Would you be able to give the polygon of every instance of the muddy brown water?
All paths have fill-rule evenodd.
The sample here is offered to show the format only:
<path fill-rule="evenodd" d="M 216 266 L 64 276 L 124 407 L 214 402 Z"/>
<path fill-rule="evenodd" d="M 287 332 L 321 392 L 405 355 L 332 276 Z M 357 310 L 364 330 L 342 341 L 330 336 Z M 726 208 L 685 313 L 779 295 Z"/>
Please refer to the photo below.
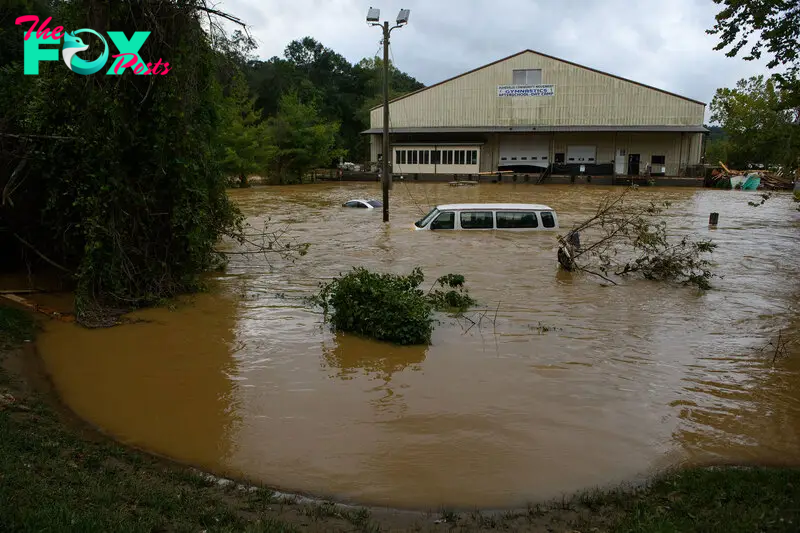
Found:
<path fill-rule="evenodd" d="M 758 351 L 771 339 L 798 328 L 800 221 L 788 195 L 778 195 L 757 210 L 746 204 L 758 196 L 747 192 L 665 188 L 639 188 L 635 201 L 672 200 L 668 223 L 676 232 L 710 236 L 717 242 L 715 290 L 702 294 L 692 288 L 632 280 L 611 288 L 590 277 L 577 277 L 558 271 L 554 233 L 414 232 L 410 227 L 432 204 L 452 202 L 537 202 L 556 208 L 563 229 L 589 214 L 604 195 L 621 190 L 592 186 L 485 185 L 455 188 L 440 184 L 399 183 L 394 186 L 390 227 L 381 224 L 381 212 L 340 208 L 348 198 L 380 197 L 379 184 L 343 184 L 238 190 L 231 193 L 255 227 L 270 217 L 273 228 L 289 223 L 291 236 L 311 243 L 309 254 L 292 264 L 282 260 L 235 257 L 228 271 L 213 278 L 213 291 L 183 300 L 174 310 L 152 309 L 135 314 L 147 322 L 104 330 L 90 330 L 51 321 L 38 346 L 59 393 L 75 412 L 120 440 L 225 475 L 236 475 L 282 488 L 360 503 L 410 508 L 459 507 L 510 507 L 583 489 L 639 479 L 666 467 L 719 461 L 800 463 L 800 349 L 773 363 L 772 351 Z M 330 332 L 301 298 L 314 292 L 319 282 L 357 265 L 404 274 L 421 265 L 430 281 L 450 271 L 465 274 L 472 295 L 497 318 L 465 332 L 465 325 L 442 315 L 431 346 L 401 348 Z M 719 211 L 719 227 L 709 230 L 708 215 Z"/>

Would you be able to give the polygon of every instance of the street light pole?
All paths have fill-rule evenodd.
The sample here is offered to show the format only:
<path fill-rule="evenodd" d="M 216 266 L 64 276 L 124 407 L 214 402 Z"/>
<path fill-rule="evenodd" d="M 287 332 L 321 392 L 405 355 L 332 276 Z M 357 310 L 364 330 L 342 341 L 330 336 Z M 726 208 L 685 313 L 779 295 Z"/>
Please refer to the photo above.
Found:
<path fill-rule="evenodd" d="M 381 27 L 383 34 L 383 109 L 382 169 L 381 173 L 383 209 L 383 223 L 389 222 L 389 191 L 392 187 L 392 181 L 389 171 L 391 143 L 389 137 L 389 124 L 390 120 L 389 105 L 389 47 L 391 31 L 407 24 L 411 11 L 407 9 L 401 9 L 396 20 L 397 24 L 391 28 L 388 20 L 381 24 L 379 20 L 381 10 L 370 7 L 367 17 L 367 21 L 370 25 Z"/>
<path fill-rule="evenodd" d="M 385 21 L 383 25 L 383 49 L 384 53 L 383 66 L 384 71 L 383 82 L 383 160 L 382 177 L 383 223 L 389 222 L 389 190 L 391 181 L 391 177 L 389 173 L 390 147 L 389 132 L 389 122 L 390 118 L 389 109 L 389 45 L 390 33 L 389 22 Z"/>

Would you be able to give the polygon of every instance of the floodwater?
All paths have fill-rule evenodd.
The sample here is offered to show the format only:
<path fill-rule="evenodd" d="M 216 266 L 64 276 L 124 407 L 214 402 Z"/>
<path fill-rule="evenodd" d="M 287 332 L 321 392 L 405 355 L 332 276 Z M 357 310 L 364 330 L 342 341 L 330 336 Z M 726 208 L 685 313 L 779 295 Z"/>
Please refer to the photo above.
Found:
<path fill-rule="evenodd" d="M 482 185 L 456 188 L 441 184 L 397 183 L 392 192 L 391 225 L 383 226 L 380 211 L 340 208 L 348 198 L 381 198 L 378 183 L 259 188 L 231 192 L 254 226 L 288 227 L 288 237 L 311 243 L 309 254 L 292 263 L 276 258 L 234 256 L 228 271 L 213 278 L 213 291 L 184 300 L 174 309 L 152 309 L 135 314 L 145 322 L 104 330 L 90 330 L 51 321 L 38 346 L 61 398 L 78 414 L 122 441 L 222 474 L 239 476 L 280 488 L 360 503 L 406 508 L 465 507 L 510 507 L 587 488 L 635 480 L 669 466 L 715 462 L 800 463 L 800 342 L 773 362 L 774 349 L 760 349 L 780 334 L 797 337 L 798 324 L 800 220 L 789 195 L 777 195 L 758 209 L 747 205 L 759 195 L 738 191 L 642 187 L 633 193 L 637 201 L 672 201 L 668 222 L 675 232 L 710 237 L 717 243 L 715 290 L 703 294 L 689 287 L 632 280 L 611 287 L 590 276 L 575 276 L 558 271 L 554 233 L 414 232 L 410 227 L 433 203 L 503 201 L 546 203 L 559 211 L 562 230 L 590 214 L 604 195 L 622 190 L 595 186 Z M 357 265 L 403 274 L 422 266 L 428 283 L 449 272 L 465 274 L 470 292 L 488 312 L 478 328 L 442 315 L 431 346 L 400 348 L 328 331 L 317 312 L 302 301 L 324 280 Z M 719 227 L 707 227 L 710 212 L 720 212 Z"/>

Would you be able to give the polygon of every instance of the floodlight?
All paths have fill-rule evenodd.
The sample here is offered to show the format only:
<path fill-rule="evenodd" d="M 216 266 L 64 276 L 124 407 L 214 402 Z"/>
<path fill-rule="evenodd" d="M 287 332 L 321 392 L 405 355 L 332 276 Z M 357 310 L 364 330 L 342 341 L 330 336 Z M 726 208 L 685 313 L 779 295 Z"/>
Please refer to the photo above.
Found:
<path fill-rule="evenodd" d="M 409 19 L 410 13 L 410 9 L 401 9 L 398 15 L 397 20 L 397 24 L 407 24 Z"/>
<path fill-rule="evenodd" d="M 380 16 L 380 9 L 378 9 L 370 7 L 366 18 L 367 22 L 379 22 Z"/>

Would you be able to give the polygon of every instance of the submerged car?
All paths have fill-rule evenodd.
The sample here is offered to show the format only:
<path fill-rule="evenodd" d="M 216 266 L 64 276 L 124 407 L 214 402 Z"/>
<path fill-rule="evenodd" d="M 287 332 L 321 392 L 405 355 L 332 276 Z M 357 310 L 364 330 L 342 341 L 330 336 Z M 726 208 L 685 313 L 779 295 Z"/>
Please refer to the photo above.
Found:
<path fill-rule="evenodd" d="M 537 204 L 486 204 L 459 204 L 439 205 L 435 207 L 424 217 L 415 223 L 414 229 L 419 230 L 496 230 L 519 231 L 543 231 L 559 229 L 557 213 L 549 206 Z"/>
<path fill-rule="evenodd" d="M 374 200 L 354 199 L 349 201 L 342 204 L 343 207 L 360 208 L 372 209 L 382 207 L 383 205 L 380 201 Z"/>

